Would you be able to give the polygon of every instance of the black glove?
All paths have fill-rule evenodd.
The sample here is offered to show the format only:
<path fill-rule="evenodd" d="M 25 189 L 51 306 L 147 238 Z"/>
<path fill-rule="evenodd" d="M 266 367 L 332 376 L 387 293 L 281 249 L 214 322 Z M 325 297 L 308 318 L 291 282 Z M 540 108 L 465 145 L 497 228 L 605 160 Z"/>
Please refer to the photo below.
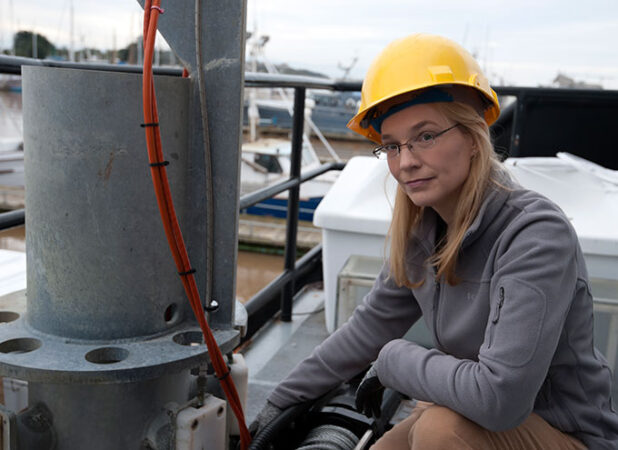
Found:
<path fill-rule="evenodd" d="M 381 407 L 384 388 L 378 379 L 377 372 L 373 364 L 372 364 L 364 376 L 356 391 L 356 401 L 355 401 L 357 410 L 369 418 L 373 415 L 374 417 L 379 418 L 381 415 Z"/>
<path fill-rule="evenodd" d="M 258 414 L 255 419 L 249 427 L 249 431 L 252 436 L 256 436 L 265 426 L 281 414 L 282 410 L 271 403 L 267 401 L 266 404 Z"/>

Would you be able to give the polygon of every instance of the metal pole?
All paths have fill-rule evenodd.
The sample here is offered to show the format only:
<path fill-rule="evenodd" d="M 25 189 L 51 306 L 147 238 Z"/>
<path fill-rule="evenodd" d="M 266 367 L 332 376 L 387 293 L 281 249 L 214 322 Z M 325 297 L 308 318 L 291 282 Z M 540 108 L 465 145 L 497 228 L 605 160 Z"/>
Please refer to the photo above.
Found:
<path fill-rule="evenodd" d="M 23 100 L 25 161 L 28 292 L 26 315 L 11 310 L 0 327 L 0 374 L 29 382 L 29 407 L 23 414 L 36 414 L 35 405 L 41 402 L 49 413 L 58 450 L 139 448 L 146 436 L 175 427 L 175 419 L 164 410 L 169 404 L 183 405 L 198 394 L 195 378 L 189 371 L 205 363 L 208 356 L 169 251 L 153 194 L 141 122 L 140 75 L 71 70 L 43 67 L 27 67 L 23 74 L 24 96 Z M 162 138 L 170 162 L 167 169 L 178 214 L 187 242 L 194 242 L 194 261 L 204 261 L 202 226 L 193 219 L 198 213 L 186 200 L 191 187 L 190 128 L 188 121 L 191 91 L 189 80 L 173 77 L 156 77 Z M 230 327 L 213 331 L 224 354 L 231 351 L 239 341 L 239 333 Z M 27 433 L 19 421 L 9 433 Z M 27 443 L 22 448 L 52 448 Z"/>
<path fill-rule="evenodd" d="M 168 7 L 159 20 L 159 30 L 191 75 L 188 80 L 191 90 L 191 110 L 188 119 L 191 129 L 189 155 L 192 165 L 188 173 L 190 189 L 185 200 L 189 208 L 196 213 L 190 220 L 202 229 L 202 236 L 194 240 L 186 239 L 187 248 L 192 249 L 191 260 L 196 266 L 198 287 L 204 300 L 216 300 L 220 307 L 209 316 L 211 328 L 231 329 L 235 314 L 235 296 L 239 202 L 240 156 L 242 133 L 242 106 L 243 102 L 246 0 L 212 0 L 200 2 L 202 22 L 196 23 L 195 0 L 174 1 L 174 7 Z M 214 230 L 214 236 L 212 286 L 211 299 L 206 299 L 206 279 L 208 270 L 205 252 L 206 237 Z M 212 177 L 208 177 L 203 117 L 203 110 L 207 110 L 208 131 Z M 212 223 L 208 223 L 206 192 L 210 183 L 214 197 L 212 205 L 215 212 Z M 200 86 L 197 74 L 198 69 L 201 73 L 206 103 L 201 103 Z M 198 67 L 197 49 L 202 48 L 201 59 L 202 67 Z M 203 250 L 205 255 L 199 261 L 192 255 Z M 187 39 L 187 30 L 194 30 L 193 36 L 198 38 Z"/>
<path fill-rule="evenodd" d="M 509 156 L 516 157 L 520 155 L 521 137 L 523 129 L 525 105 L 526 101 L 526 96 L 524 92 L 521 92 L 517 97 L 513 118 L 513 121 Z"/>
<path fill-rule="evenodd" d="M 290 179 L 300 179 L 302 153 L 305 99 L 306 90 L 303 88 L 295 88 L 292 144 L 292 149 L 290 173 Z M 286 239 L 284 270 L 289 270 L 293 271 L 295 266 L 298 222 L 299 206 L 299 185 L 289 189 L 287 216 Z M 286 321 L 291 321 L 292 315 L 292 302 L 294 291 L 294 278 L 285 284 L 282 292 L 281 307 L 281 320 Z"/>

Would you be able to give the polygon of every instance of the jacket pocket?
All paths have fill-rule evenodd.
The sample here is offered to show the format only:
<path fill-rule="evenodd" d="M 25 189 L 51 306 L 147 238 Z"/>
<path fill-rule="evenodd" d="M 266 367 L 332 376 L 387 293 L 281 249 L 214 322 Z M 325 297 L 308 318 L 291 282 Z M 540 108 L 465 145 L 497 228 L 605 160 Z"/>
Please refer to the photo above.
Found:
<path fill-rule="evenodd" d="M 490 320 L 491 320 L 489 332 L 488 341 L 487 347 L 490 348 L 491 346 L 496 326 L 500 318 L 501 311 L 504 303 L 504 287 L 500 286 L 499 289 L 498 300 L 497 304 L 494 309 L 490 316 Z"/>
<path fill-rule="evenodd" d="M 498 287 L 490 312 L 485 356 L 510 367 L 520 367 L 528 363 L 532 358 L 537 349 L 546 312 L 546 300 L 544 294 L 532 285 L 513 279 L 504 279 Z"/>

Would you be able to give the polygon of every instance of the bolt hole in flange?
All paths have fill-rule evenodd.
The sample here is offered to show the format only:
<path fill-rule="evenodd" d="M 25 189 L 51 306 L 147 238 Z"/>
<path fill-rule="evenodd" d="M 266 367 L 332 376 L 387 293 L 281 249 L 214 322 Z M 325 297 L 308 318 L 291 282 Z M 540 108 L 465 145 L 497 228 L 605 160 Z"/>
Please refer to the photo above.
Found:
<path fill-rule="evenodd" d="M 188 346 L 198 346 L 204 343 L 203 335 L 201 331 L 188 331 L 182 332 L 177 334 L 173 336 L 173 341 L 179 345 Z"/>
<path fill-rule="evenodd" d="M 179 315 L 178 310 L 177 304 L 173 303 L 172 303 L 165 309 L 164 314 L 164 318 L 165 322 L 169 324 L 170 323 L 176 322 Z"/>
<path fill-rule="evenodd" d="M 129 351 L 123 348 L 113 347 L 103 347 L 92 350 L 85 355 L 86 360 L 92 363 L 97 364 L 111 364 L 120 362 L 126 359 L 129 355 Z"/>
<path fill-rule="evenodd" d="M 0 311 L 0 323 L 8 323 L 17 320 L 20 316 L 18 313 L 10 311 Z"/>
<path fill-rule="evenodd" d="M 0 343 L 0 352 L 6 354 L 27 353 L 35 350 L 41 347 L 42 343 L 40 340 L 33 338 L 18 338 L 9 340 Z"/>

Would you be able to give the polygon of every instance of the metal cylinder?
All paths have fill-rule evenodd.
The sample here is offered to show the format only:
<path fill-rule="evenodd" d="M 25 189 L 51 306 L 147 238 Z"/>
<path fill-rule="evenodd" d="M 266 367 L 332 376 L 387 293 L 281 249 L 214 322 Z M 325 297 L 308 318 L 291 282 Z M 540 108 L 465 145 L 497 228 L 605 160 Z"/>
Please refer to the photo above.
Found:
<path fill-rule="evenodd" d="M 207 350 L 182 287 L 163 229 L 153 189 L 142 123 L 141 75 L 38 67 L 23 67 L 23 98 L 26 188 L 27 313 L 4 312 L 0 329 L 0 375 L 29 381 L 29 406 L 34 418 L 40 415 L 38 408 L 50 414 L 56 450 L 140 448 L 145 440 L 171 442 L 174 412 L 167 405 L 182 405 L 197 393 L 189 370 L 207 362 Z M 199 182 L 204 180 L 204 169 L 193 157 L 188 143 L 190 80 L 174 77 L 156 77 L 163 146 L 174 201 L 200 291 L 205 281 L 205 226 Z M 213 331 L 222 352 L 230 352 L 238 342 L 238 332 L 230 327 Z M 152 428 L 151 423 L 162 421 L 163 425 Z"/>
<path fill-rule="evenodd" d="M 96 385 L 29 383 L 29 397 L 44 404 L 52 411 L 54 432 L 56 437 L 58 449 L 87 449 L 91 450 L 140 449 L 147 429 L 154 425 L 159 415 L 165 415 L 164 405 L 180 405 L 187 402 L 190 397 L 189 387 L 191 375 L 187 372 L 156 379 L 134 383 L 100 384 Z M 159 433 L 174 433 L 173 429 L 170 425 L 160 427 Z M 169 437 L 161 440 L 169 441 Z"/>
<path fill-rule="evenodd" d="M 31 326 L 43 332 L 71 338 L 94 340 L 128 338 L 159 333 L 193 318 L 165 238 L 153 190 L 142 122 L 141 75 L 24 66 L 24 128 L 27 219 L 26 224 L 27 254 L 28 318 Z M 187 118 L 189 91 L 189 80 L 176 77 L 156 77 L 164 152 L 170 162 L 167 169 L 178 215 L 189 242 L 200 241 L 199 220 L 193 220 L 197 213 L 187 208 L 187 174 L 192 169 L 187 160 Z M 195 268 L 204 269 L 203 245 L 188 249 Z M 198 282 L 203 283 L 203 270 L 197 274 Z"/>

